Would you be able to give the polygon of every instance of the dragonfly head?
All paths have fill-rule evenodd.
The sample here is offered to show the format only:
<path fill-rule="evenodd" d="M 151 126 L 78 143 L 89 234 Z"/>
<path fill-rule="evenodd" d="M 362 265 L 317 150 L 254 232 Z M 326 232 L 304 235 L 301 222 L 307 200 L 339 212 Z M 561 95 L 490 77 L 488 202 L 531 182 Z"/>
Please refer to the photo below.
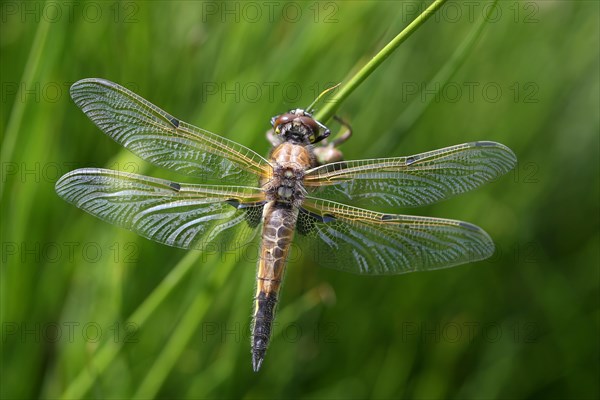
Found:
<path fill-rule="evenodd" d="M 311 114 L 301 109 L 294 109 L 286 113 L 272 118 L 271 123 L 274 129 L 275 133 L 285 141 L 306 145 L 311 144 L 315 144 L 329 136 L 330 130 L 325 126 L 313 118 Z"/>

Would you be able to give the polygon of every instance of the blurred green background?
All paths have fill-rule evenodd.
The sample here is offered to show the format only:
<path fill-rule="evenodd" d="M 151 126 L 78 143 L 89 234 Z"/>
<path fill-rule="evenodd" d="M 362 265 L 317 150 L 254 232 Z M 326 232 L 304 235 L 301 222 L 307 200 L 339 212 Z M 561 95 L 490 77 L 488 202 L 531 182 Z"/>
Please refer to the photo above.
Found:
<path fill-rule="evenodd" d="M 356 135 L 342 148 L 347 159 L 408 155 L 473 140 L 496 140 L 512 148 L 520 161 L 516 170 L 474 192 L 432 206 L 395 212 L 466 220 L 484 228 L 494 239 L 498 252 L 489 260 L 444 270 L 390 277 L 363 277 L 320 268 L 298 258 L 289 264 L 273 340 L 260 373 L 252 373 L 248 332 L 254 288 L 255 253 L 200 254 L 159 245 L 101 221 L 61 200 L 53 190 L 59 175 L 83 166 L 107 167 L 179 180 L 187 179 L 158 170 L 131 155 L 99 131 L 69 99 L 68 86 L 81 78 L 103 77 L 124 85 L 181 119 L 217 133 L 266 154 L 269 148 L 264 136 L 270 117 L 289 109 L 308 105 L 321 90 L 350 76 L 428 5 L 420 2 L 217 2 L 5 2 L 1 3 L 2 255 L 1 286 L 2 338 L 1 398 L 285 398 L 597 398 L 599 394 L 599 112 L 599 3 L 594 1 L 503 1 L 473 48 L 463 55 L 457 53 L 489 6 L 490 2 L 448 2 L 341 105 L 338 114 L 351 122 Z"/>

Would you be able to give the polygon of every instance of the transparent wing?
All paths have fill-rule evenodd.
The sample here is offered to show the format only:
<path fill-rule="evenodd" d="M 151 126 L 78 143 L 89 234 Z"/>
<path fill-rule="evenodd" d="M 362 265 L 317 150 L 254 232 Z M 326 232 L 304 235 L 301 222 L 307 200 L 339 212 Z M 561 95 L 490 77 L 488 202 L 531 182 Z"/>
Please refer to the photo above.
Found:
<path fill-rule="evenodd" d="M 464 222 L 454 220 L 378 213 L 333 202 L 309 197 L 305 200 L 298 218 L 298 233 L 296 237 L 301 252 L 311 260 L 322 266 L 359 274 L 372 275 L 387 275 L 438 269 L 485 259 L 494 253 L 494 245 L 487 233 L 477 226 Z"/>
<path fill-rule="evenodd" d="M 328 164 L 306 171 L 305 183 L 312 196 L 348 203 L 388 206 L 400 206 L 409 207 L 426 205 L 474 189 L 487 182 L 492 181 L 512 169 L 516 163 L 516 157 L 508 147 L 498 143 L 486 141 L 480 141 L 453 146 L 407 157 L 346 161 Z"/>
<path fill-rule="evenodd" d="M 127 89 L 115 83 L 101 79 L 92 78 L 78 81 L 70 88 L 71 96 L 75 102 L 83 111 L 103 132 L 138 156 L 158 166 L 183 174 L 195 176 L 208 180 L 217 179 L 221 182 L 242 185 L 256 184 L 259 176 L 271 169 L 269 162 L 253 151 L 232 141 L 179 120 Z"/>
<path fill-rule="evenodd" d="M 64 199 L 98 218 L 133 231 L 147 238 L 167 245 L 186 249 L 193 248 L 203 250 L 212 248 L 216 251 L 241 246 L 249 242 L 254 236 L 261 219 L 264 196 L 260 189 L 245 187 L 177 184 L 169 181 L 105 169 L 86 168 L 73 171 L 60 178 L 56 185 L 56 192 Z M 216 245 L 221 247 L 209 247 Z"/>

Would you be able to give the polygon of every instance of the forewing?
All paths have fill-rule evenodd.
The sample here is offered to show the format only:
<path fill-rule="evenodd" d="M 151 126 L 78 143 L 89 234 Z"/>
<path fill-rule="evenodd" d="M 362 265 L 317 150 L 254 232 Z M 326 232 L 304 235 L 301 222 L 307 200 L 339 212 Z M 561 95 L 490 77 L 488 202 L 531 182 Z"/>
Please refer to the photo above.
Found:
<path fill-rule="evenodd" d="M 221 182 L 242 185 L 256 184 L 259 176 L 265 174 L 271 167 L 265 159 L 250 149 L 220 136 L 181 121 L 127 89 L 115 83 L 101 79 L 82 79 L 71 86 L 71 96 L 75 102 L 84 112 L 103 132 L 138 156 L 158 166 L 183 174 L 195 176 L 205 180 L 217 179 Z"/>
<path fill-rule="evenodd" d="M 297 238 L 301 252 L 311 260 L 322 266 L 359 274 L 372 275 L 388 275 L 419 271 L 433 270 L 485 259 L 494 253 L 494 245 L 487 233 L 477 226 L 464 222 L 454 220 L 378 213 L 333 202 L 309 197 L 305 201 L 298 218 L 298 233 Z"/>
<path fill-rule="evenodd" d="M 63 176 L 56 184 L 56 191 L 64 199 L 100 219 L 133 231 L 149 239 L 171 246 L 187 249 L 193 248 L 202 250 L 212 248 L 216 250 L 234 248 L 244 245 L 254 237 L 261 217 L 264 200 L 263 192 L 259 188 L 245 187 L 180 184 L 164 180 L 104 169 L 87 168 L 73 171 Z"/>
<path fill-rule="evenodd" d="M 407 157 L 345 161 L 328 164 L 306 171 L 305 184 L 313 196 L 346 203 L 375 205 L 380 206 L 397 206 L 410 207 L 426 205 L 474 189 L 487 182 L 492 181 L 512 169 L 517 161 L 514 153 L 507 147 L 498 143 L 486 141 L 480 141 L 453 146 Z"/>

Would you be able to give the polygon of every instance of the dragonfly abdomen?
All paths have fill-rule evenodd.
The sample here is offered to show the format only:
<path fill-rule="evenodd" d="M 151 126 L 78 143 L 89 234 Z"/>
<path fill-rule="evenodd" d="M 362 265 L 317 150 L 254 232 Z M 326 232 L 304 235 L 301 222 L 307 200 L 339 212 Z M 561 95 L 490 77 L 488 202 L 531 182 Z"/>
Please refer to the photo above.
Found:
<path fill-rule="evenodd" d="M 252 342 L 253 368 L 255 372 L 259 370 L 269 344 L 272 331 L 272 327 L 279 293 L 283 279 L 288 255 L 295 229 L 299 209 L 287 203 L 273 201 L 266 204 L 263 213 L 263 228 L 261 248 L 257 274 L 257 284 L 252 329 Z"/>

